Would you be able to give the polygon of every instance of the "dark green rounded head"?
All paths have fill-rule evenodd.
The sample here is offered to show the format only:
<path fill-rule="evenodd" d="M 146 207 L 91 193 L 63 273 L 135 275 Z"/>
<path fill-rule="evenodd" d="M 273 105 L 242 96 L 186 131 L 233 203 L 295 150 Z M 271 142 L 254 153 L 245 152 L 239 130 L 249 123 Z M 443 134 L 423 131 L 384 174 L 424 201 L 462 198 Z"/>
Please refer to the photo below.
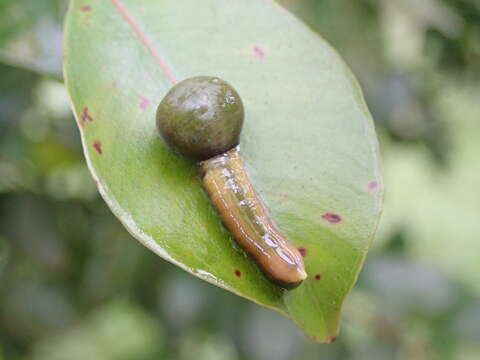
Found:
<path fill-rule="evenodd" d="M 205 160 L 228 151 L 238 145 L 244 117 L 243 105 L 240 97 L 233 87 L 226 82 L 216 77 L 199 76 L 187 79 L 175 85 L 166 95 L 158 106 L 156 118 L 157 127 L 163 139 L 175 152 L 198 161 Z"/>

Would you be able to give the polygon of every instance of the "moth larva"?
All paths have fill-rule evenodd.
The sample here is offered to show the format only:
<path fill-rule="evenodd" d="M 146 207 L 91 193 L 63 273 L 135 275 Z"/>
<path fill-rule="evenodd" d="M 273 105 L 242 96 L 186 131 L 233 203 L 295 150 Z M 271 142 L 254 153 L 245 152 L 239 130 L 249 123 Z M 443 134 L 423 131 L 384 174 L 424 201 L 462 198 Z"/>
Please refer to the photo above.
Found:
<path fill-rule="evenodd" d="M 248 177 L 239 153 L 238 144 L 244 116 L 243 104 L 237 92 L 227 83 L 219 78 L 202 76 L 188 79 L 176 84 L 167 94 L 160 104 L 157 111 L 157 127 L 165 142 L 175 151 L 185 156 L 199 161 L 204 187 L 223 222 L 235 240 L 250 256 L 269 279 L 281 287 L 289 289 L 296 287 L 307 277 L 302 257 L 298 249 L 290 244 L 280 232 Z"/>

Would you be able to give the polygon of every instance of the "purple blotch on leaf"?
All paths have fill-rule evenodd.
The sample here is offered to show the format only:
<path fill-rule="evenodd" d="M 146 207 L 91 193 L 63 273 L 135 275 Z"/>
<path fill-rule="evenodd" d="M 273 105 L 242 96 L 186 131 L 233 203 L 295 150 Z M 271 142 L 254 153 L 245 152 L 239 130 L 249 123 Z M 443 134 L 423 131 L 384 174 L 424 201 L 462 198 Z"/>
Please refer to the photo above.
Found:
<path fill-rule="evenodd" d="M 336 224 L 342 221 L 342 219 L 338 214 L 332 213 L 326 213 L 322 215 L 322 218 L 333 224 Z"/>
<path fill-rule="evenodd" d="M 265 57 L 265 53 L 263 49 L 259 46 L 255 46 L 253 50 L 255 57 L 260 58 L 258 59 L 263 59 Z"/>

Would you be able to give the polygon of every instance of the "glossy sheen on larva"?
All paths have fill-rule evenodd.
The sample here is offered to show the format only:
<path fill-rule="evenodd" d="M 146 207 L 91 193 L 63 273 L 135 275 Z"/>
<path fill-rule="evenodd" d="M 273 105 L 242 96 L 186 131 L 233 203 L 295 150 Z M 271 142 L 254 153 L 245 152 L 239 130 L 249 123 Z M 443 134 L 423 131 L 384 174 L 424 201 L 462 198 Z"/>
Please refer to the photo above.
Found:
<path fill-rule="evenodd" d="M 291 245 L 281 233 L 269 214 L 265 206 L 254 189 L 247 175 L 237 148 L 203 162 L 201 168 L 203 175 L 203 184 L 214 206 L 220 215 L 223 222 L 239 245 L 250 255 L 269 279 L 280 286 L 288 289 L 296 287 L 307 277 L 302 257 L 297 248 Z"/>

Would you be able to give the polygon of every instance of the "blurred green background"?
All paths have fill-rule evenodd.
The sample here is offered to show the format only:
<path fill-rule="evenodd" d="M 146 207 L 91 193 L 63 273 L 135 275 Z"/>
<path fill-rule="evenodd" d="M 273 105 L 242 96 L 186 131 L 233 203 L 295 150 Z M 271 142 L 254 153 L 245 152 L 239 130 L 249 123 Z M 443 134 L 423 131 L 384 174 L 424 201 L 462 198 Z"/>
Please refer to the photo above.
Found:
<path fill-rule="evenodd" d="M 321 34 L 340 52 L 360 80 L 375 120 L 381 146 L 386 189 L 385 208 L 379 231 L 357 285 L 346 301 L 341 335 L 334 345 L 316 345 L 289 321 L 277 314 L 196 279 L 153 254 L 128 235 L 100 198 L 84 163 L 79 135 L 62 81 L 61 64 L 62 21 L 68 4 L 66 0 L 0 0 L 0 360 L 47 360 L 89 359 L 93 360 L 168 359 L 229 360 L 252 359 L 369 359 L 443 359 L 480 360 L 480 81 L 480 2 L 476 0 L 283 0 L 279 1 Z"/>

